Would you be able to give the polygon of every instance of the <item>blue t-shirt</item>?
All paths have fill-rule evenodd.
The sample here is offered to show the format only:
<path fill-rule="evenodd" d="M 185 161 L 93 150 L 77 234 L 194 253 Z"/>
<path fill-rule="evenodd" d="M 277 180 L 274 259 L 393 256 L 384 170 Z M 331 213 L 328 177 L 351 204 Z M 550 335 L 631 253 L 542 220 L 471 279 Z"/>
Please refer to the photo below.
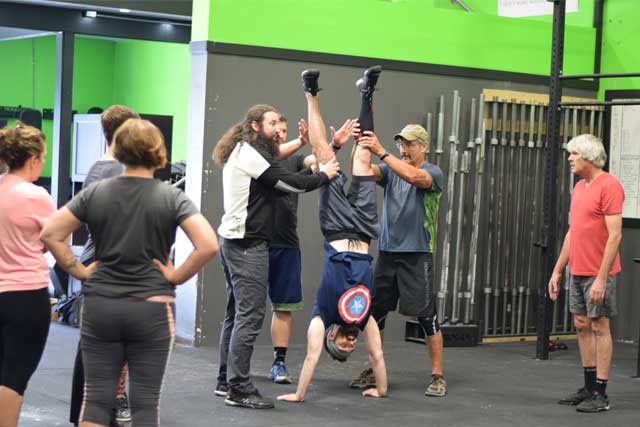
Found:
<path fill-rule="evenodd" d="M 379 245 L 379 250 L 391 252 L 433 252 L 435 243 L 435 229 L 440 198 L 442 194 L 443 174 L 439 167 L 425 162 L 420 166 L 432 176 L 433 183 L 430 189 L 419 188 L 402 179 L 385 164 L 380 164 L 381 179 L 379 183 L 384 189 L 384 200 L 381 218 Z"/>
<path fill-rule="evenodd" d="M 350 324 L 357 325 L 362 331 L 368 321 L 371 305 L 371 298 L 373 291 L 373 278 L 372 259 L 371 255 L 352 252 L 338 252 L 328 243 L 324 241 L 325 256 L 322 279 L 316 297 L 316 301 L 313 309 L 311 318 L 319 315 L 326 327 L 332 324 Z"/>

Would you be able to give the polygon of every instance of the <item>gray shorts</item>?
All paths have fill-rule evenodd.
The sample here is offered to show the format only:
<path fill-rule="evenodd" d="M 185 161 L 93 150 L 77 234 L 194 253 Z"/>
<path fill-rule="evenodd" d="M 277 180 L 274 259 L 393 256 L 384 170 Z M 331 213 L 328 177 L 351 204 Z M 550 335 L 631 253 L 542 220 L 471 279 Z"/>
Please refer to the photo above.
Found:
<path fill-rule="evenodd" d="M 610 318 L 617 315 L 616 288 L 617 275 L 607 277 L 605 295 L 603 303 L 597 306 L 589 304 L 589 295 L 590 289 L 596 278 L 592 276 L 574 276 L 572 275 L 569 282 L 569 308 L 571 313 L 576 314 L 585 314 L 590 318 L 595 318 L 603 316 Z"/>

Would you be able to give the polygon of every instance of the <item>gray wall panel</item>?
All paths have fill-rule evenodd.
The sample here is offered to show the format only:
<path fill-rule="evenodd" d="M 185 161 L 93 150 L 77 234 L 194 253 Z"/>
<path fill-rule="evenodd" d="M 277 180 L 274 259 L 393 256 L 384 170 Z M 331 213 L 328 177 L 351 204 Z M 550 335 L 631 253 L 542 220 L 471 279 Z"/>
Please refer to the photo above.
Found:
<path fill-rule="evenodd" d="M 221 170 L 213 165 L 210 155 L 217 140 L 231 125 L 240 120 L 248 107 L 256 103 L 269 103 L 277 107 L 289 120 L 289 137 L 296 137 L 296 120 L 307 115 L 299 75 L 304 68 L 314 67 L 320 69 L 321 105 L 326 124 L 338 127 L 347 117 L 357 117 L 360 99 L 354 85 L 355 81 L 363 73 L 361 68 L 216 54 L 209 54 L 206 110 L 202 198 L 202 210 L 214 227 L 218 226 L 223 212 L 222 201 Z M 467 142 L 467 124 L 470 99 L 478 96 L 483 88 L 506 89 L 543 93 L 547 93 L 548 87 L 515 83 L 421 74 L 397 71 L 383 71 L 375 99 L 375 120 L 376 132 L 387 149 L 396 153 L 391 138 L 405 123 L 423 121 L 429 111 L 435 114 L 438 96 L 444 93 L 446 101 L 446 136 L 449 132 L 451 101 L 451 92 L 455 89 L 459 90 L 463 99 L 461 142 Z M 293 343 L 304 343 L 306 330 L 322 267 L 322 238 L 319 230 L 315 193 L 300 196 L 299 217 L 299 233 L 301 240 L 305 309 L 295 315 Z M 207 266 L 203 275 L 203 312 L 201 318 L 203 345 L 217 345 L 225 304 L 224 284 L 219 259 Z M 404 337 L 404 318 L 395 314 L 387 324 L 387 337 L 393 341 Z M 270 342 L 270 313 L 268 313 L 263 330 L 257 342 L 265 344 Z M 594 92 L 566 89 L 565 95 L 593 97 Z M 339 154 L 339 160 L 347 166 L 347 149 Z M 440 222 L 444 220 L 444 211 L 441 206 Z"/>

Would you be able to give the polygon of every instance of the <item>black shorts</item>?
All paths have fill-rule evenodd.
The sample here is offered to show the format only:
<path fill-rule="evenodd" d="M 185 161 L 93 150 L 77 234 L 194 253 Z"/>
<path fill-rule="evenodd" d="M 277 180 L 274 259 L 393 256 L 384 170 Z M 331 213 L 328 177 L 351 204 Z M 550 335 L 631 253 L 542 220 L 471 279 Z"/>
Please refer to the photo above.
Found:
<path fill-rule="evenodd" d="M 372 304 L 374 317 L 383 315 L 390 311 L 395 311 L 399 302 L 399 312 L 404 315 L 414 317 L 432 317 L 436 315 L 435 298 L 433 283 L 433 263 L 432 254 L 428 252 L 388 252 L 380 251 L 375 268 L 374 285 L 375 291 Z"/>

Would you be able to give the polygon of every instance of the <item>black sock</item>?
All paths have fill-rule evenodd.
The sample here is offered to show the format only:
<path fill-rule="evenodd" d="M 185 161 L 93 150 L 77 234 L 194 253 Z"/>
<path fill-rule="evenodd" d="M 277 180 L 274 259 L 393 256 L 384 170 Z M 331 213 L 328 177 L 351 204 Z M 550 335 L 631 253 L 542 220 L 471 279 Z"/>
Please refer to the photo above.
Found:
<path fill-rule="evenodd" d="M 368 93 L 363 93 L 361 96 L 361 106 L 358 120 L 360 125 L 360 132 L 370 131 L 374 131 L 373 114 L 373 92 Z"/>
<path fill-rule="evenodd" d="M 596 367 L 584 367 L 584 376 L 585 386 L 584 384 L 585 389 L 591 393 L 596 389 Z"/>
<path fill-rule="evenodd" d="M 274 347 L 274 359 L 275 357 L 273 364 L 274 365 L 278 362 L 285 362 L 286 355 L 287 351 L 287 347 Z"/>
<path fill-rule="evenodd" d="M 606 386 L 607 388 L 608 379 L 598 379 L 600 378 L 596 379 L 596 392 L 602 396 L 606 396 Z"/>

